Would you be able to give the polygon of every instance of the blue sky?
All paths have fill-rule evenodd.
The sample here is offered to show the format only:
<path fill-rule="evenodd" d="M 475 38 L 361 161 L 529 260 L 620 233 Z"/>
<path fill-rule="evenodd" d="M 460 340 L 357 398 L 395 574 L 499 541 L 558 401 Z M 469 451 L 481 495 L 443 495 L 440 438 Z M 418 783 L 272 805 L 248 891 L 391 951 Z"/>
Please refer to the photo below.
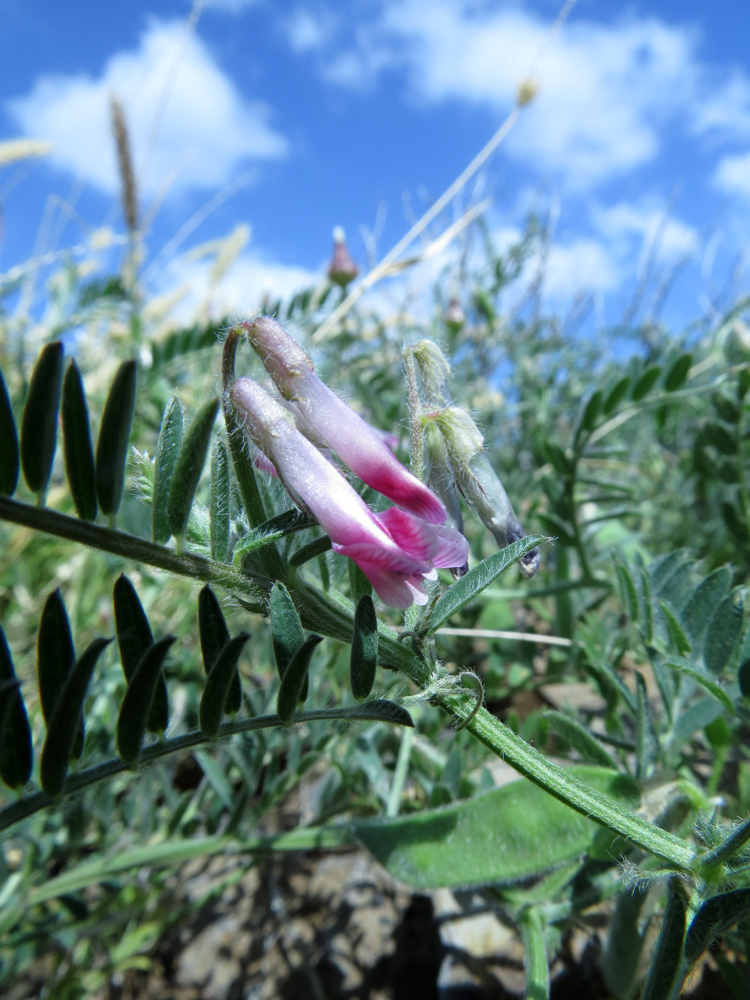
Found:
<path fill-rule="evenodd" d="M 680 267 L 663 315 L 676 326 L 701 316 L 715 317 L 750 286 L 750 5 L 746 0 L 626 3 L 615 0 L 579 0 L 561 30 L 550 34 L 559 3 L 482 0 L 354 0 L 346 5 L 325 0 L 208 0 L 199 8 L 183 0 L 104 5 L 98 0 L 0 0 L 0 139 L 30 138 L 53 144 L 47 156 L 0 166 L 3 225 L 0 272 L 6 274 L 35 254 L 74 250 L 80 259 L 107 266 L 98 249 L 123 228 L 108 110 L 110 94 L 118 96 L 130 123 L 143 218 L 149 220 L 144 271 L 153 291 L 184 289 L 191 303 L 210 279 L 215 241 L 235 231 L 240 256 L 211 297 L 212 309 L 247 313 L 257 308 L 265 289 L 281 295 L 320 279 L 330 254 L 332 227 L 342 224 L 359 264 L 385 254 L 485 143 L 511 108 L 520 81 L 532 74 L 540 91 L 506 141 L 441 220 L 447 226 L 479 198 L 492 197 L 486 220 L 501 247 L 514 242 L 532 208 L 552 221 L 543 288 L 549 307 L 565 311 L 580 293 L 590 293 L 598 322 L 617 323 L 647 270 L 651 276 L 641 315 L 664 280 Z M 452 259 L 448 250 L 405 281 L 425 284 Z"/>

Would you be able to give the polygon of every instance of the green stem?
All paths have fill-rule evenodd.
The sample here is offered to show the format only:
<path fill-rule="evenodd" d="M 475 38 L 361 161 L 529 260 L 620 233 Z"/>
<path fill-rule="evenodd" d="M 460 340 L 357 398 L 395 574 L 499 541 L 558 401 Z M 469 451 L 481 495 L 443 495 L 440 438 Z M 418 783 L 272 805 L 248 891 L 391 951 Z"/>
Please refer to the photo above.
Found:
<path fill-rule="evenodd" d="M 550 993 L 549 965 L 543 926 L 539 909 L 530 906 L 521 913 L 519 923 L 524 953 L 524 961 L 526 977 L 524 1000 L 548 1000 Z"/>
<path fill-rule="evenodd" d="M 398 816 L 401 797 L 409 766 L 414 733 L 414 729 L 403 729 L 400 746 L 386 808 L 386 816 L 390 818 Z"/>
<path fill-rule="evenodd" d="M 264 601 L 264 593 L 248 578 L 224 564 L 190 553 L 176 551 L 127 533 L 72 517 L 47 508 L 42 509 L 5 497 L 0 497 L 0 519 L 17 524 L 82 545 L 155 567 L 174 574 L 213 583 L 246 596 L 259 604 Z"/>
<path fill-rule="evenodd" d="M 238 734 L 265 729 L 287 727 L 276 715 L 266 715 L 222 724 L 216 736 L 210 739 L 197 730 L 147 746 L 142 750 L 137 763 L 138 767 L 152 763 L 161 758 L 177 752 L 213 743 L 217 740 Z M 119 756 L 67 777 L 61 795 L 65 797 L 133 768 Z M 291 724 L 297 724 L 321 721 L 349 721 L 363 720 L 382 721 L 382 715 L 368 710 L 368 702 L 357 707 L 335 708 L 296 713 Z M 44 792 L 38 792 L 22 798 L 0 810 L 0 832 L 56 802 Z"/>

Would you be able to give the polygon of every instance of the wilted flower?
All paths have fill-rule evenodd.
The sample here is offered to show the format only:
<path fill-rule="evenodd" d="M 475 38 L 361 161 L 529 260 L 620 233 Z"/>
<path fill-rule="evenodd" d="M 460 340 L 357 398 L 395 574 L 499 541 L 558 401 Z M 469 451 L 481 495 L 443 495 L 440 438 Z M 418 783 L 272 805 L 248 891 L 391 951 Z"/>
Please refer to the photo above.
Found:
<path fill-rule="evenodd" d="M 413 603 L 424 604 L 427 599 L 423 582 L 436 577 L 435 568 L 461 565 L 466 560 L 468 547 L 464 538 L 448 526 L 434 526 L 396 507 L 375 514 L 338 471 L 297 428 L 293 417 L 283 405 L 250 379 L 237 379 L 227 390 L 229 404 L 254 442 L 272 462 L 290 494 L 304 508 L 309 509 L 330 537 L 333 550 L 352 559 L 364 572 L 383 602 L 403 609 Z"/>
<path fill-rule="evenodd" d="M 336 227 L 333 232 L 334 248 L 328 271 L 328 276 L 331 282 L 345 288 L 357 275 L 359 270 L 352 258 L 345 240 L 345 234 L 343 229 Z"/>
<path fill-rule="evenodd" d="M 311 359 L 278 322 L 270 317 L 262 316 L 253 322 L 241 325 L 283 397 L 293 403 L 318 437 L 335 452 L 341 461 L 364 482 L 419 518 L 434 524 L 443 524 L 448 514 L 441 501 L 398 460 L 377 432 L 318 378 Z"/>

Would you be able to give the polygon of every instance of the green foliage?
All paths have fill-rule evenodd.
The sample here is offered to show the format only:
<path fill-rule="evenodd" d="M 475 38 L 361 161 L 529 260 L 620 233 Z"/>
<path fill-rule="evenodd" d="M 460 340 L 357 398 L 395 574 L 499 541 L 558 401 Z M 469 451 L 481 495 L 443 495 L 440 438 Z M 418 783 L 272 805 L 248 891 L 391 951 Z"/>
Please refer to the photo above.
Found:
<path fill-rule="evenodd" d="M 615 938 L 599 960 L 614 994 L 637 992 L 645 913 L 662 921 L 643 988 L 647 998 L 672 997 L 704 950 L 724 935 L 739 955 L 747 914 L 750 640 L 745 601 L 750 553 L 747 359 L 725 360 L 722 326 L 701 336 L 635 329 L 633 358 L 614 360 L 543 313 L 508 315 L 503 293 L 544 237 L 534 222 L 517 246 L 500 255 L 487 239 L 485 262 L 458 278 L 464 323 L 443 322 L 441 287 L 434 327 L 399 326 L 356 309 L 321 339 L 314 333 L 329 312 L 328 288 L 301 291 L 277 313 L 293 317 L 322 377 L 355 399 L 374 425 L 399 429 L 407 417 L 397 344 L 441 334 L 453 370 L 450 393 L 477 414 L 490 459 L 530 535 L 497 552 L 466 508 L 462 519 L 471 550 L 469 573 L 430 582 L 425 606 L 400 615 L 378 602 L 361 570 L 338 555 L 309 513 L 293 508 L 280 482 L 255 469 L 252 451 L 230 411 L 216 428 L 217 328 L 204 322 L 164 332 L 120 277 L 84 284 L 71 266 L 66 287 L 77 323 L 93 316 L 110 337 L 82 340 L 63 377 L 64 322 L 2 354 L 0 385 L 0 777 L 11 791 L 0 805 L 0 826 L 10 837 L 0 879 L 7 941 L 0 990 L 44 951 L 49 940 L 96 940 L 98 969 L 76 959 L 71 976 L 92 996 L 106 971 L 130 967 L 170 924 L 158 906 L 161 867 L 246 844 L 249 854 L 284 848 L 261 838 L 308 775 L 317 789 L 308 828 L 288 832 L 299 846 L 340 846 L 355 837 L 396 876 L 414 886 L 485 886 L 525 944 L 530 997 L 549 990 L 549 965 L 570 924 L 611 898 Z M 492 790 L 491 753 L 530 777 Z M 542 542 L 542 567 L 533 581 L 519 581 L 513 564 Z M 136 905 L 157 915 L 136 935 L 122 916 Z M 718 944 L 714 956 L 733 990 L 738 981 Z M 63 462 L 55 462 L 60 409 Z M 358 487 L 368 505 L 381 503 L 373 491 Z M 376 678 L 387 697 L 369 702 Z M 396 736 L 417 723 L 419 739 Z M 120 662 L 106 643 L 116 633 Z M 620 945 L 629 961 L 610 961 Z M 183 412 L 197 414 L 183 431 Z"/>

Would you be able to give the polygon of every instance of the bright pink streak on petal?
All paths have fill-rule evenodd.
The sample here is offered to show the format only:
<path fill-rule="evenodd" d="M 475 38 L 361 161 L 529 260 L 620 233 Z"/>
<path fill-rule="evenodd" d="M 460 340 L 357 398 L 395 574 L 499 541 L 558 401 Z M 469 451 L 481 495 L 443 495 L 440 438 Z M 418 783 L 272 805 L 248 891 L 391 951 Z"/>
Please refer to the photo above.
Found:
<path fill-rule="evenodd" d="M 277 321 L 262 315 L 252 323 L 242 324 L 247 336 L 282 395 L 287 399 L 292 400 L 316 433 L 360 479 L 407 510 L 430 523 L 443 524 L 448 513 L 440 499 L 400 463 L 379 434 L 322 382 L 315 373 L 312 361 L 304 350 Z"/>
<path fill-rule="evenodd" d="M 396 607 L 409 607 L 413 602 L 424 603 L 426 597 L 422 584 L 424 577 L 433 574 L 434 560 L 442 544 L 439 529 L 395 508 L 376 517 L 339 472 L 297 429 L 293 418 L 283 406 L 250 379 L 239 379 L 231 387 L 229 400 L 253 440 L 268 455 L 287 489 L 311 510 L 331 539 L 334 551 L 353 559 L 368 577 L 383 601 Z"/>

